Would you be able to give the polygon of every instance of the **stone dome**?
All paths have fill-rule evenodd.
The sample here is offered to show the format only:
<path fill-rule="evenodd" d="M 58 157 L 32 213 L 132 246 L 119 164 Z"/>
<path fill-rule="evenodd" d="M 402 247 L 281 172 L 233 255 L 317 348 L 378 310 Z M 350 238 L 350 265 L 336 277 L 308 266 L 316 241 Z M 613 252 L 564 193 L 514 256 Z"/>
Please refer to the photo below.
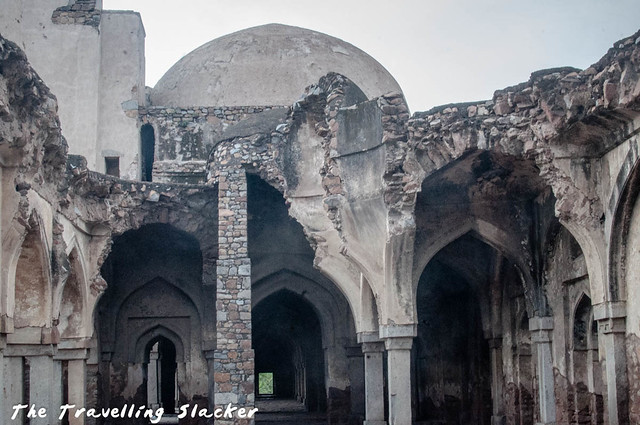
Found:
<path fill-rule="evenodd" d="M 303 94 L 305 87 L 318 82 L 321 77 L 332 71 L 345 75 L 361 88 L 368 98 L 373 98 L 392 91 L 401 91 L 397 82 L 383 66 L 363 51 L 348 43 L 325 34 L 301 28 L 278 24 L 269 24 L 239 31 L 213 40 L 196 49 L 179 60 L 158 82 L 151 93 L 152 105 L 181 107 L 196 106 L 248 106 L 291 105 Z"/>

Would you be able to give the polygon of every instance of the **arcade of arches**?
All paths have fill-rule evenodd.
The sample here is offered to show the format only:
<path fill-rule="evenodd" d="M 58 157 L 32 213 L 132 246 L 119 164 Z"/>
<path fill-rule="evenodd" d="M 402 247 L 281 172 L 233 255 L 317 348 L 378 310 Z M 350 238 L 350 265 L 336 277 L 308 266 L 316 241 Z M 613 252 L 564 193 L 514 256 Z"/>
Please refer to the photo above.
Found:
<path fill-rule="evenodd" d="M 331 72 L 311 84 L 293 106 L 236 107 L 233 118 L 214 118 L 215 107 L 188 105 L 182 121 L 169 118 L 181 110 L 140 103 L 133 113 L 140 158 L 136 179 L 127 180 L 90 170 L 86 158 L 68 153 L 53 95 L 15 44 L 0 37 L 0 243 L 0 380 L 3 392 L 0 423 L 10 423 L 13 405 L 106 407 L 141 406 L 164 409 L 166 423 L 175 423 L 182 405 L 258 407 L 257 423 L 433 425 L 635 424 L 640 420 L 640 135 L 640 47 L 637 35 L 621 41 L 602 60 L 585 71 L 562 69 L 534 73 L 528 82 L 497 92 L 492 100 L 409 114 L 402 92 L 372 94 L 368 84 Z M 59 419 L 30 418 L 30 424 L 150 423 L 148 419 L 101 420 L 81 415 Z M 206 418 L 180 419 L 181 424 L 205 424 Z M 14 423 L 28 423 L 23 410 Z M 253 420 L 220 420 L 224 423 L 248 423 Z"/>

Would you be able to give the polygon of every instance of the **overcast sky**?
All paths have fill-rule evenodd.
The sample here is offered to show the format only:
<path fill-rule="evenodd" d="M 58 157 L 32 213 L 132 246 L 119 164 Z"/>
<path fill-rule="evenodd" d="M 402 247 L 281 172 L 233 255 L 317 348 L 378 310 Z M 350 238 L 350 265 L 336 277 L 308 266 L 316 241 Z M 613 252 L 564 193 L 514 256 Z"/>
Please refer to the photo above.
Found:
<path fill-rule="evenodd" d="M 526 81 L 532 71 L 565 65 L 585 68 L 602 57 L 615 41 L 635 33 L 640 27 L 640 0 L 312 0 L 183 0 L 179 1 L 139 0 L 103 0 L 104 9 L 135 10 L 141 13 L 146 32 L 146 84 L 152 86 L 180 58 L 197 47 L 215 38 L 245 28 L 268 23 L 279 23 L 308 28 L 340 38 L 360 48 L 378 60 L 396 79 L 402 88 L 412 111 L 421 111 L 446 103 L 489 99 L 495 90 Z"/>

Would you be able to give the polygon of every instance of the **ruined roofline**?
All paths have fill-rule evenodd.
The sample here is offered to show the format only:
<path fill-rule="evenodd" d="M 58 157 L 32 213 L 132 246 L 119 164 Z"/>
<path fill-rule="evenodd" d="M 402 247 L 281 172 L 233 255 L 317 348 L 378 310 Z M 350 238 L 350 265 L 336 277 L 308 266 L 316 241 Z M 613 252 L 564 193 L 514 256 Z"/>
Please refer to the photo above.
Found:
<path fill-rule="evenodd" d="M 531 73 L 530 77 L 527 81 L 500 89 L 496 90 L 491 99 L 456 103 L 450 103 L 436 106 L 426 111 L 416 111 L 411 117 L 411 119 L 422 119 L 442 112 L 448 108 L 452 109 L 465 110 L 471 106 L 491 106 L 495 103 L 497 98 L 511 92 L 521 92 L 527 88 L 532 87 L 538 82 L 554 74 L 559 75 L 563 78 L 571 74 L 575 73 L 580 76 L 597 76 L 614 63 L 624 52 L 629 51 L 635 47 L 632 46 L 640 46 L 640 30 L 632 35 L 617 41 L 613 45 L 602 58 L 584 70 L 569 66 L 557 67 L 538 70 Z"/>
<path fill-rule="evenodd" d="M 264 110 L 282 108 L 288 108 L 292 105 L 210 105 L 193 105 L 177 106 L 149 105 L 147 106 L 140 106 L 138 109 L 139 112 L 145 114 L 152 114 L 164 111 L 172 111 L 167 113 L 180 112 L 184 111 L 189 114 L 209 114 L 211 110 L 219 110 L 224 111 L 224 110 L 247 111 L 252 109 L 257 110 Z"/>

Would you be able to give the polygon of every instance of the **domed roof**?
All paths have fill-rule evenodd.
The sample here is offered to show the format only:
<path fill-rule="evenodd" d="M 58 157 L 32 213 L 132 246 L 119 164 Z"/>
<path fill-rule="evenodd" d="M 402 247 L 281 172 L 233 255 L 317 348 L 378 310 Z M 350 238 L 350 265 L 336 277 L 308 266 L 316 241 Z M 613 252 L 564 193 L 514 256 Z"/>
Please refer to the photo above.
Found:
<path fill-rule="evenodd" d="M 303 94 L 305 87 L 317 83 L 321 77 L 332 71 L 345 75 L 361 88 L 369 99 L 393 91 L 401 91 L 400 87 L 388 71 L 368 54 L 348 43 L 325 34 L 301 28 L 277 24 L 269 24 L 247 29 L 218 38 L 205 44 L 183 57 L 162 77 L 151 92 L 151 103 L 158 106 L 247 106 L 290 105 Z"/>

